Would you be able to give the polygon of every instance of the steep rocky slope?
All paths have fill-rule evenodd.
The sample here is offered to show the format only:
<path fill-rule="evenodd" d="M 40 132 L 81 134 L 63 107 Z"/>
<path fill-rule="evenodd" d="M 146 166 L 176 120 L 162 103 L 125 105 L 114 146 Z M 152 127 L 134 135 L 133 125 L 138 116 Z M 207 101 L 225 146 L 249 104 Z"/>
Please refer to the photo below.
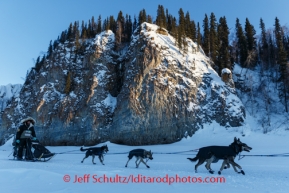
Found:
<path fill-rule="evenodd" d="M 12 97 L 18 96 L 20 91 L 22 87 L 22 85 L 20 84 L 11 85 L 13 84 L 7 84 L 9 85 L 1 85 L 0 88 L 0 111 L 2 112 L 6 107 L 10 100 L 12 100 Z"/>
<path fill-rule="evenodd" d="M 129 45 L 123 47 L 116 52 L 114 48 L 115 40 L 114 35 L 111 31 L 103 32 L 92 39 L 86 40 L 82 43 L 84 50 L 82 54 L 75 54 L 75 42 L 66 42 L 57 46 L 39 71 L 32 69 L 20 93 L 3 112 L 0 135 L 5 136 L 14 132 L 20 120 L 26 116 L 34 116 L 37 122 L 36 127 L 38 137 L 43 143 L 51 145 L 89 145 L 108 140 L 118 143 L 134 145 L 164 143 L 170 143 L 178 140 L 185 136 L 193 134 L 197 129 L 201 129 L 203 123 L 215 121 L 225 127 L 241 126 L 245 118 L 245 113 L 243 105 L 236 95 L 234 85 L 223 82 L 210 65 L 210 60 L 198 49 L 196 44 L 189 39 L 186 40 L 188 45 L 186 51 L 181 51 L 176 47 L 174 38 L 165 33 L 159 34 L 158 26 L 145 23 L 135 32 Z"/>
<path fill-rule="evenodd" d="M 215 121 L 226 127 L 231 127 L 240 126 L 244 120 L 245 114 L 244 108 L 241 102 L 237 97 L 234 89 L 231 83 L 225 84 L 211 67 L 209 59 L 202 52 L 199 52 L 196 44 L 187 38 L 188 47 L 186 52 L 180 52 L 176 46 L 174 38 L 169 35 L 164 35 L 157 33 L 158 27 L 154 25 L 144 24 L 139 34 L 135 33 L 127 53 L 124 64 L 125 66 L 124 83 L 121 91 L 117 98 L 117 107 L 114 113 L 113 122 L 111 128 L 113 139 L 119 143 L 132 144 L 142 144 L 169 143 L 180 139 L 186 135 L 191 135 L 198 129 L 202 128 L 203 123 Z"/>

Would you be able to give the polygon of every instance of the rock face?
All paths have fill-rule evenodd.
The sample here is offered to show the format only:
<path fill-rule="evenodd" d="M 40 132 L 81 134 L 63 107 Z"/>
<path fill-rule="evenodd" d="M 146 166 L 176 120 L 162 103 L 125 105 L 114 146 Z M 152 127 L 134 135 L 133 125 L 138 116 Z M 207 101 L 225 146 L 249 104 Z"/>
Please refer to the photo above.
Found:
<path fill-rule="evenodd" d="M 21 84 L 17 84 L 13 85 L 11 84 L 10 84 L 3 86 L 5 85 L 0 86 L 0 112 L 2 112 L 6 107 L 8 102 L 12 100 L 12 98 L 18 96 L 20 91 L 22 87 L 22 85 Z M 1 120 L 1 116 L 0 118 Z"/>
<path fill-rule="evenodd" d="M 23 87 L 18 98 L 13 101 L 11 105 L 6 108 L 2 116 L 1 133 L 4 129 L 8 128 L 9 133 L 15 133 L 17 126 L 21 119 L 27 116 L 31 116 L 35 118 L 37 123 L 36 128 L 37 137 L 45 144 L 52 145 L 79 145 L 84 144 L 91 145 L 104 140 L 108 140 L 107 130 L 107 126 L 112 120 L 112 114 L 114 110 L 116 102 L 116 92 L 114 87 L 116 62 L 113 57 L 114 35 L 111 31 L 99 34 L 95 39 L 85 41 L 85 52 L 81 55 L 74 54 L 74 42 L 66 42 L 63 44 L 59 44 L 38 72 L 34 69 L 31 70 Z M 68 87 L 69 93 L 64 93 Z M 70 78 L 71 84 L 67 83 Z"/>
<path fill-rule="evenodd" d="M 9 134 L 14 132 L 20 119 L 26 116 L 33 116 L 37 121 L 36 130 L 38 137 L 45 145 L 89 145 L 109 140 L 116 143 L 135 145 L 169 143 L 174 142 L 188 135 L 193 135 L 195 131 L 202 128 L 202 124 L 215 121 L 226 127 L 241 126 L 245 118 L 245 113 L 243 105 L 236 95 L 234 88 L 224 83 L 210 65 L 209 59 L 197 49 L 197 45 L 188 38 L 186 51 L 181 51 L 176 47 L 174 38 L 164 33 L 157 33 L 158 29 L 156 25 L 143 23 L 140 30 L 136 30 L 129 45 L 116 52 L 114 48 L 114 34 L 110 31 L 98 34 L 95 39 L 86 41 L 86 46 L 82 55 L 74 54 L 74 42 L 66 42 L 58 46 L 47 60 L 38 73 L 32 69 L 25 84 L 18 98 L 15 98 L 2 115 L 3 122 L 1 126 L 0 135 Z"/>
<path fill-rule="evenodd" d="M 118 98 L 117 107 L 115 111 L 111 129 L 114 142 L 137 145 L 143 144 L 170 143 L 179 140 L 185 135 L 191 135 L 198 129 L 202 128 L 203 123 L 211 122 L 214 120 L 224 126 L 240 126 L 244 120 L 245 112 L 242 104 L 235 94 L 235 90 L 222 82 L 216 73 L 209 64 L 209 59 L 200 52 L 195 53 L 197 45 L 187 38 L 188 46 L 186 53 L 180 53 L 177 47 L 173 46 L 175 41 L 171 36 L 167 36 L 156 33 L 158 26 L 148 25 L 144 25 L 139 35 L 135 34 L 127 54 L 125 66 L 126 70 L 124 84 Z"/>
<path fill-rule="evenodd" d="M 224 82 L 232 88 L 235 88 L 235 85 L 232 77 L 232 73 L 228 68 L 224 68 L 222 71 L 221 76 L 222 81 Z"/>
<path fill-rule="evenodd" d="M 20 91 L 22 87 L 22 85 L 21 84 L 17 84 L 11 85 L 13 84 L 7 84 L 9 85 L 4 85 L 0 86 L 0 125 L 2 125 L 2 120 L 1 116 L 3 113 L 5 108 L 10 104 L 14 96 L 14 98 L 19 96 Z M 1 142 L 1 137 L 0 140 Z"/>

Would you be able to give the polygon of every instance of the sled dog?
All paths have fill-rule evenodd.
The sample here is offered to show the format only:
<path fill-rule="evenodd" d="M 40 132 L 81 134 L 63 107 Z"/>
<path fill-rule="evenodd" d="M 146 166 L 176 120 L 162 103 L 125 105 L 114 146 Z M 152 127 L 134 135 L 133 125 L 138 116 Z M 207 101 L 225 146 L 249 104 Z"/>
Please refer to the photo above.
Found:
<path fill-rule="evenodd" d="M 128 164 L 128 163 L 135 155 L 136 159 L 136 162 L 135 160 L 136 166 L 137 169 L 138 167 L 141 162 L 146 165 L 147 168 L 151 168 L 146 164 L 148 160 L 148 159 L 153 160 L 153 156 L 152 158 L 153 153 L 150 151 L 149 151 L 142 149 L 135 149 L 131 151 L 130 151 L 128 156 L 128 160 L 125 166 L 126 168 Z M 144 159 L 146 159 L 147 157 L 147 161 L 145 163 Z"/>
<path fill-rule="evenodd" d="M 239 138 L 238 140 L 235 136 L 233 144 L 232 142 L 229 146 L 211 146 L 200 148 L 198 153 L 195 158 L 186 158 L 193 162 L 199 160 L 197 164 L 195 166 L 195 172 L 197 172 L 197 168 L 206 161 L 207 162 L 205 166 L 207 170 L 211 173 L 214 173 L 210 166 L 211 163 L 216 163 L 219 159 L 224 160 L 220 169 L 218 173 L 221 174 L 221 172 L 224 168 L 228 167 L 229 168 L 231 163 L 231 166 L 232 164 L 234 170 L 238 173 L 242 173 L 243 175 L 245 174 L 241 166 L 234 162 L 235 157 L 241 152 L 244 151 L 251 152 L 249 151 L 253 149 L 247 145 L 248 144 L 242 143 Z M 240 172 L 235 168 L 237 167 L 241 170 Z"/>
<path fill-rule="evenodd" d="M 103 160 L 104 162 L 104 158 L 103 155 L 109 151 L 107 145 L 103 145 L 102 147 L 93 147 L 84 149 L 82 146 L 80 149 L 82 151 L 86 151 L 85 156 L 81 162 L 82 164 L 84 160 L 84 159 L 89 158 L 87 157 L 92 156 L 92 163 L 95 164 L 94 161 L 95 156 L 98 156 L 101 163 L 104 165 Z"/>

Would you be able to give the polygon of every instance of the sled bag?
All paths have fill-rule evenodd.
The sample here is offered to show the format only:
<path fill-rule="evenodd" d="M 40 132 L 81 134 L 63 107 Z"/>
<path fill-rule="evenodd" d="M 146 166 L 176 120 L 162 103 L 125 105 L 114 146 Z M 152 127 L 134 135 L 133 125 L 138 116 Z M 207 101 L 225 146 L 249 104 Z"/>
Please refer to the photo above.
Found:
<path fill-rule="evenodd" d="M 21 139 L 26 138 L 31 138 L 32 135 L 30 134 L 33 133 L 29 130 L 25 130 L 25 132 L 24 130 L 20 137 Z"/>

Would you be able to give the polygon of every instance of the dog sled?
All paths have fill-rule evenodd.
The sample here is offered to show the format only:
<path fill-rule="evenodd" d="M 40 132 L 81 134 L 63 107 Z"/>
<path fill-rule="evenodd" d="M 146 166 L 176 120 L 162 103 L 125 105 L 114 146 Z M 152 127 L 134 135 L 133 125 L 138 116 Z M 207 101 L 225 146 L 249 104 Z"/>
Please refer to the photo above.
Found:
<path fill-rule="evenodd" d="M 46 162 L 53 158 L 55 155 L 55 153 L 51 153 L 48 149 L 41 144 L 40 144 L 38 140 L 31 140 L 31 144 L 27 144 L 25 149 L 24 147 L 23 150 L 23 154 L 25 158 L 26 159 L 18 160 L 17 157 L 18 147 L 14 142 L 13 145 L 13 157 L 15 157 L 11 160 L 23 161 L 38 162 Z M 27 159 L 28 155 L 29 155 L 30 159 Z M 30 149 L 26 147 L 31 147 L 31 149 Z M 29 143 L 28 140 L 27 143 Z"/>

